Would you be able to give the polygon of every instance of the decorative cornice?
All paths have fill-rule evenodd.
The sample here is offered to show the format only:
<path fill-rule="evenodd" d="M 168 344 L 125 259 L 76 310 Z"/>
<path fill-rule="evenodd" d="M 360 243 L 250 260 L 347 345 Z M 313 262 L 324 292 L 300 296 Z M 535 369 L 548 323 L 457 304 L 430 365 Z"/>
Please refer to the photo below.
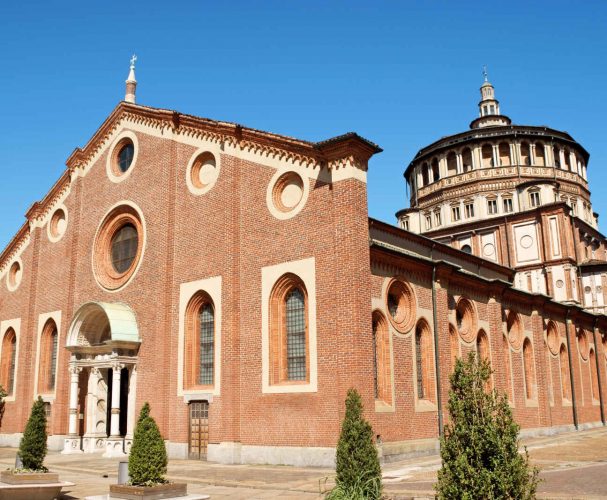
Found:
<path fill-rule="evenodd" d="M 66 160 L 67 168 L 41 202 L 35 202 L 26 213 L 27 223 L 23 225 L 0 255 L 0 275 L 26 245 L 32 229 L 43 222 L 58 203 L 68 192 L 72 182 L 75 177 L 84 175 L 110 141 L 118 128 L 130 124 L 136 124 L 160 131 L 170 132 L 174 137 L 186 137 L 200 139 L 278 159 L 296 162 L 306 167 L 315 168 L 319 166 L 334 169 L 351 166 L 366 172 L 368 159 L 373 155 L 382 151 L 378 146 L 354 133 L 350 133 L 315 143 L 245 127 L 235 123 L 217 121 L 180 113 L 176 111 L 148 107 L 122 101 L 117 105 L 84 147 L 75 149 Z"/>

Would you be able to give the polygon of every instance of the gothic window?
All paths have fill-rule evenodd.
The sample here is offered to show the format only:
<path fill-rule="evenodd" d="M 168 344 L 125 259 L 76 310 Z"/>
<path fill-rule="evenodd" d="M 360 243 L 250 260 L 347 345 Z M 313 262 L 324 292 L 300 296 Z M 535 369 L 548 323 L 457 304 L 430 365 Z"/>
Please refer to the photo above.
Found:
<path fill-rule="evenodd" d="M 372 324 L 373 358 L 374 368 L 374 386 L 375 398 L 388 404 L 392 404 L 391 376 L 392 378 L 391 369 L 390 344 L 388 327 L 386 319 L 378 310 L 373 313 Z"/>
<path fill-rule="evenodd" d="M 504 213 L 509 213 L 513 212 L 513 203 L 512 198 L 504 198 L 503 201 L 503 205 Z"/>
<path fill-rule="evenodd" d="M 422 320 L 417 325 L 415 332 L 415 352 L 416 382 L 417 398 L 421 400 L 433 400 L 432 369 L 433 353 L 432 349 L 430 328 L 426 322 Z"/>
<path fill-rule="evenodd" d="M 435 159 L 432 162 L 432 174 L 433 182 L 440 180 L 440 173 L 439 168 L 438 161 L 439 160 Z"/>
<path fill-rule="evenodd" d="M 471 171 L 473 167 L 472 152 L 470 148 L 465 148 L 462 152 L 462 157 L 463 169 L 464 173 Z"/>
<path fill-rule="evenodd" d="M 190 301 L 186 309 L 186 326 L 184 348 L 185 371 L 184 376 L 184 389 L 209 388 L 214 385 L 215 351 L 215 312 L 214 305 L 210 297 L 204 292 L 198 292 Z"/>
<path fill-rule="evenodd" d="M 480 330 L 477 336 L 476 343 L 476 350 L 477 356 L 479 360 L 487 361 L 491 365 L 490 353 L 489 342 L 486 334 L 484 330 Z M 492 381 L 490 377 L 486 384 L 486 390 L 491 390 L 492 386 Z"/>
<path fill-rule="evenodd" d="M 10 327 L 5 333 L 2 342 L 2 349 L 0 363 L 0 385 L 5 389 L 9 396 L 14 396 L 15 364 L 16 366 L 16 340 L 17 342 L 15 331 Z"/>
<path fill-rule="evenodd" d="M 525 391 L 527 399 L 534 399 L 536 394 L 536 385 L 532 346 L 530 340 L 526 338 L 523 344 L 523 358 L 525 381 Z"/>
<path fill-rule="evenodd" d="M 280 278 L 275 285 L 271 295 L 270 328 L 270 353 L 271 363 L 270 382 L 274 384 L 294 382 L 305 382 L 309 380 L 308 315 L 308 309 L 307 292 L 301 279 L 294 275 L 289 273 Z"/>
<path fill-rule="evenodd" d="M 432 219 L 431 214 L 426 214 L 425 217 L 426 229 L 431 229 L 432 227 Z"/>
<path fill-rule="evenodd" d="M 460 212 L 460 207 L 458 206 L 453 206 L 451 207 L 452 221 L 454 222 L 458 221 L 461 219 Z"/>
<path fill-rule="evenodd" d="M 526 142 L 522 142 L 520 146 L 521 155 L 520 162 L 521 165 L 531 165 L 531 161 L 530 148 L 529 144 Z"/>
<path fill-rule="evenodd" d="M 562 344 L 560 350 L 559 357 L 561 378 L 562 392 L 562 398 L 569 401 L 571 400 L 571 385 L 567 350 L 564 344 Z"/>
<path fill-rule="evenodd" d="M 597 373 L 597 368 L 595 354 L 594 349 L 590 349 L 589 358 L 590 369 L 591 375 L 591 380 L 592 398 L 597 401 L 600 399 L 599 394 L 598 380 Z"/>
<path fill-rule="evenodd" d="M 451 360 L 451 371 L 454 371 L 456 361 L 459 355 L 459 339 L 457 329 L 451 324 L 449 324 L 449 336 L 450 340 Z"/>
<path fill-rule="evenodd" d="M 45 325 L 41 335 L 39 376 L 38 387 L 38 392 L 42 394 L 54 392 L 55 387 L 57 354 L 58 346 L 58 334 L 55 322 L 51 319 Z"/>
<path fill-rule="evenodd" d="M 506 390 L 506 394 L 507 398 L 511 401 L 513 400 L 512 389 L 511 371 L 510 352 L 510 346 L 507 337 L 503 335 L 502 339 L 503 359 L 504 364 L 505 376 Z"/>

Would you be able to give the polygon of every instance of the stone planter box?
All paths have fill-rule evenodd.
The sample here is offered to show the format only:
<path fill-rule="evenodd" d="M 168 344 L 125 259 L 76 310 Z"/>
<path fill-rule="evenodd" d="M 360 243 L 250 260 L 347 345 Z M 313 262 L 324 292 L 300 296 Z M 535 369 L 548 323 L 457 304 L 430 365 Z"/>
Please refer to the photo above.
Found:
<path fill-rule="evenodd" d="M 110 485 L 110 498 L 118 498 L 130 500 L 155 500 L 187 496 L 187 483 L 168 483 L 151 487 L 141 486 L 119 485 Z"/>
<path fill-rule="evenodd" d="M 12 485 L 18 485 L 58 483 L 59 481 L 59 474 L 50 472 L 42 473 L 35 472 L 31 473 L 15 473 L 10 470 L 5 470 L 0 472 L 0 482 Z"/>
<path fill-rule="evenodd" d="M 35 484 L 12 484 L 0 483 L 0 498 L 14 500 L 51 500 L 59 497 L 61 493 L 62 488 L 74 486 L 74 483 L 68 482 L 53 482 L 55 483 Z"/>

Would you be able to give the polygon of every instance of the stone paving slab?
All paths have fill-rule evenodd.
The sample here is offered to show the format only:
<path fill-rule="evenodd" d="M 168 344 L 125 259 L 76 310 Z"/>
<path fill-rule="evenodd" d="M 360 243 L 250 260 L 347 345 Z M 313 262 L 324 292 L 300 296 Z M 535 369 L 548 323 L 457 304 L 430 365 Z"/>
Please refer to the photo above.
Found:
<path fill-rule="evenodd" d="M 168 479 L 188 483 L 188 493 L 210 495 L 212 499 L 286 499 L 318 499 L 334 485 L 334 470 L 326 468 L 308 468 L 284 466 L 242 465 L 227 465 L 189 460 L 171 460 L 168 469 Z M 542 469 L 538 498 L 607 498 L 607 436 L 607 428 L 595 429 L 526 440 L 532 461 Z M 109 485 L 116 482 L 119 458 L 104 458 L 99 455 L 63 455 L 52 451 L 47 458 L 46 465 L 52 470 L 60 473 L 61 479 L 76 483 L 61 498 L 66 500 L 96 495 L 106 495 L 109 491 Z M 440 458 L 436 455 L 391 462 L 383 467 L 385 490 L 386 496 L 392 499 L 433 498 L 436 473 L 440 466 Z M 14 467 L 15 449 L 0 447 L 0 467 Z"/>

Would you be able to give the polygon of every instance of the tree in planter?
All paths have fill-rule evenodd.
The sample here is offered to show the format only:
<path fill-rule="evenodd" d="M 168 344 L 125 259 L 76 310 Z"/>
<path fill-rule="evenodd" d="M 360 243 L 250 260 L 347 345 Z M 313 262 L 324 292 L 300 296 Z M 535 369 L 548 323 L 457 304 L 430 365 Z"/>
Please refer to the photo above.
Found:
<path fill-rule="evenodd" d="M 485 360 L 477 361 L 474 353 L 470 353 L 466 361 L 457 360 L 454 372 L 450 377 L 451 387 L 448 404 L 450 423 L 445 426 L 445 435 L 441 439 L 441 456 L 443 464 L 438 473 L 437 497 L 443 499 L 503 498 L 534 499 L 538 481 L 538 470 L 530 465 L 526 447 L 524 455 L 519 454 L 518 432 L 520 428 L 513 419 L 511 410 L 505 394 L 498 395 L 496 391 L 486 391 L 491 372 L 489 362 Z"/>
<path fill-rule="evenodd" d="M 167 471 L 167 457 L 165 445 L 155 420 L 150 415 L 150 405 L 146 402 L 141 410 L 134 434 L 132 447 L 130 452 L 128 469 L 132 485 L 141 486 L 148 486 L 166 483 L 165 475 Z"/>
<path fill-rule="evenodd" d="M 35 471 L 48 471 L 44 466 L 44 460 L 47 453 L 47 438 L 46 425 L 47 423 L 43 399 L 39 396 L 32 406 L 31 414 L 29 418 L 22 438 L 20 442 L 19 453 L 24 469 L 29 469 Z"/>
<path fill-rule="evenodd" d="M 346 400 L 346 413 L 343 421 L 336 453 L 336 487 L 326 497 L 330 499 L 349 498 L 362 498 L 377 499 L 381 498 L 381 470 L 377 450 L 373 442 L 373 434 L 371 426 L 362 416 L 363 405 L 359 393 L 354 389 L 349 389 Z"/>

